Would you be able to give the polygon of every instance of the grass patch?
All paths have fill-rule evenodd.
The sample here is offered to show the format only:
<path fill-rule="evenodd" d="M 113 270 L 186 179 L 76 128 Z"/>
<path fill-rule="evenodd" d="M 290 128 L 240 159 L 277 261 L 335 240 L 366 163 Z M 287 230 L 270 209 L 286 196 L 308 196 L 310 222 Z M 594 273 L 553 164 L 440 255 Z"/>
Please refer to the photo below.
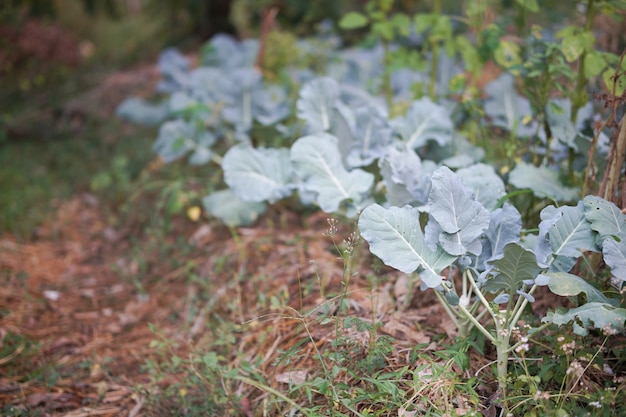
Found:
<path fill-rule="evenodd" d="M 48 140 L 29 139 L 12 141 L 0 145 L 0 233 L 11 233 L 20 238 L 28 238 L 36 234 L 36 227 L 44 221 L 55 209 L 55 200 L 65 199 L 77 193 L 89 191 L 93 178 L 100 172 L 110 169 L 112 156 L 124 155 L 127 162 L 123 168 L 129 178 L 135 178 L 153 156 L 146 152 L 153 140 L 154 133 L 150 131 L 134 129 L 131 136 L 122 136 L 111 142 L 106 142 L 106 133 L 120 130 L 120 123 L 112 122 L 103 127 L 98 124 L 88 127 L 81 133 L 66 132 Z"/>

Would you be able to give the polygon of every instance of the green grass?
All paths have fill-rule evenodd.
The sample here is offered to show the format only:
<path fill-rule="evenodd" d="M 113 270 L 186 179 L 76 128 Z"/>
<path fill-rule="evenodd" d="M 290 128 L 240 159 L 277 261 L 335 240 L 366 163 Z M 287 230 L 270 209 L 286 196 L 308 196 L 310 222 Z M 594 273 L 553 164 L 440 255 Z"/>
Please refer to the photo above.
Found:
<path fill-rule="evenodd" d="M 81 132 L 65 131 L 46 139 L 28 138 L 10 141 L 0 144 L 0 233 L 11 233 L 20 238 L 30 238 L 37 228 L 54 210 L 56 201 L 69 198 L 77 193 L 89 191 L 92 180 L 99 172 L 109 169 L 113 155 L 125 155 L 128 161 L 125 167 L 130 177 L 135 177 L 153 156 L 148 150 L 154 138 L 154 131 L 134 129 L 132 137 L 122 136 L 111 142 L 105 141 L 106 133 L 120 129 L 120 122 L 112 121 L 106 125 L 92 124 Z"/>

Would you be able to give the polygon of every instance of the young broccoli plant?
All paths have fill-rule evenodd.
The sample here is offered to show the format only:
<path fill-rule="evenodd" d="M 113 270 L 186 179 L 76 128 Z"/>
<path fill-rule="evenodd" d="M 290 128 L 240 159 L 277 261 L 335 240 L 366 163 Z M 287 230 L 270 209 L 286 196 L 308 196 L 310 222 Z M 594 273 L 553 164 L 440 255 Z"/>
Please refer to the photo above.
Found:
<path fill-rule="evenodd" d="M 607 297 L 587 281 L 568 272 L 586 251 L 602 251 L 605 261 L 611 268 L 614 285 L 622 287 L 626 253 L 626 216 L 615 206 L 597 197 L 588 197 L 576 206 L 548 207 L 542 210 L 538 236 L 522 238 L 522 223 L 520 214 L 515 207 L 506 203 L 500 208 L 498 202 L 504 195 L 504 184 L 490 167 L 478 164 L 455 173 L 445 166 L 434 170 L 426 205 L 419 208 L 408 205 L 388 208 L 375 204 L 363 209 L 358 222 L 361 234 L 370 246 L 370 251 L 388 265 L 406 273 L 418 272 L 423 290 L 432 289 L 457 327 L 459 337 L 467 337 L 472 328 L 476 328 L 495 346 L 497 353 L 497 374 L 501 398 L 506 401 L 507 360 L 524 341 L 513 342 L 511 338 L 516 330 L 524 308 L 534 301 L 533 294 L 538 286 L 547 285 L 555 294 L 568 295 L 586 294 L 587 303 L 573 310 L 557 310 L 548 314 L 540 327 L 530 331 L 529 336 L 552 323 L 562 325 L 571 322 L 579 334 L 592 326 L 624 331 L 626 309 L 619 308 L 619 300 Z M 423 212 L 429 218 L 423 230 L 420 216 Z"/>

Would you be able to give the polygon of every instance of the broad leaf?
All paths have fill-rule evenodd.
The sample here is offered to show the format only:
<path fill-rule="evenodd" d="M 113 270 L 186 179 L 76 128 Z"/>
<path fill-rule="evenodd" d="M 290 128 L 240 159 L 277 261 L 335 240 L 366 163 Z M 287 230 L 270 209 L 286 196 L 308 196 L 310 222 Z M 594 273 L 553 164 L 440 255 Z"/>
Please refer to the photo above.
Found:
<path fill-rule="evenodd" d="M 552 312 L 548 312 L 546 316 L 542 320 L 542 322 L 550 322 L 560 326 L 568 323 L 574 321 L 574 332 L 585 337 L 588 333 L 587 328 L 594 327 L 597 329 L 603 329 L 606 333 L 621 332 L 625 331 L 624 324 L 626 320 L 626 309 L 622 308 L 617 308 L 608 304 L 597 302 L 591 302 L 576 308 L 568 310 L 564 308 L 559 308 Z M 579 321 L 582 325 L 578 324 Z"/>
<path fill-rule="evenodd" d="M 485 152 L 483 148 L 474 145 L 464 136 L 454 133 L 451 140 L 444 146 L 433 146 L 432 142 L 428 148 L 424 153 L 430 159 L 437 161 L 442 165 L 445 165 L 452 169 L 468 167 L 478 162 L 484 158 Z"/>
<path fill-rule="evenodd" d="M 600 243 L 610 237 L 615 237 L 622 241 L 626 240 L 626 215 L 613 203 L 596 196 L 586 196 L 583 201 L 584 207 L 584 213 L 586 218 L 591 224 L 591 228 L 599 234 L 600 239 Z"/>
<path fill-rule="evenodd" d="M 359 169 L 348 172 L 342 164 L 337 142 L 334 136 L 324 133 L 320 133 L 299 138 L 293 145 L 291 149 L 291 159 L 296 173 L 304 183 L 304 189 L 317 194 L 317 203 L 323 211 L 331 213 L 337 211 L 341 203 L 345 201 L 351 201 L 357 209 L 363 204 L 365 198 L 370 192 L 374 179 L 373 175 Z"/>
<path fill-rule="evenodd" d="M 585 120 L 592 116 L 592 107 L 590 103 L 578 110 L 577 117 L 577 122 L 576 127 L 571 120 L 571 101 L 568 99 L 553 99 L 546 107 L 546 118 L 553 136 L 561 143 L 579 152 L 579 148 L 577 141 L 580 137 L 584 137 L 580 132 L 584 125 Z"/>
<path fill-rule="evenodd" d="M 519 189 L 528 189 L 532 190 L 534 195 L 541 198 L 552 198 L 558 201 L 569 201 L 575 199 L 578 195 L 578 189 L 564 186 L 560 181 L 558 177 L 558 173 L 546 167 L 536 167 L 533 165 L 522 161 L 518 163 L 509 175 L 509 183 Z"/>
<path fill-rule="evenodd" d="M 578 135 L 578 132 L 568 117 L 563 114 L 555 113 L 551 106 L 547 106 L 546 114 L 547 122 L 554 137 L 561 143 L 578 152 L 578 147 L 576 143 L 576 139 Z"/>
<path fill-rule="evenodd" d="M 506 129 L 514 133 L 519 137 L 525 137 L 533 135 L 536 130 L 536 126 L 525 124 L 525 119 L 532 117 L 532 112 L 529 100 L 521 96 L 515 91 L 514 83 L 514 79 L 511 74 L 505 73 L 497 79 L 491 82 L 485 86 L 485 91 L 489 98 L 485 103 L 485 112 L 491 119 L 492 124 Z"/>
<path fill-rule="evenodd" d="M 423 163 L 413 149 L 409 148 L 402 144 L 397 145 L 389 148 L 385 157 L 379 160 L 379 165 L 386 189 L 386 193 L 387 201 L 390 205 L 401 206 L 415 202 L 421 205 L 426 204 L 431 185 L 431 177 L 436 167 L 431 161 L 424 161 Z"/>
<path fill-rule="evenodd" d="M 561 217 L 562 215 L 561 211 L 553 206 L 546 206 L 540 213 L 540 217 L 541 221 L 538 226 L 539 232 L 535 242 L 534 251 L 537 257 L 539 264 L 547 268 L 552 261 L 552 247 L 548 236 L 548 232 Z"/>
<path fill-rule="evenodd" d="M 245 201 L 252 201 L 256 202 L 267 201 L 271 203 L 291 195 L 294 188 L 293 179 L 293 172 L 288 149 L 278 149 L 254 148 L 243 144 L 231 148 L 224 156 L 222 164 L 225 182 L 239 198 Z"/>
<path fill-rule="evenodd" d="M 360 106 L 354 111 L 355 115 L 355 120 L 353 136 L 354 140 L 352 144 L 346 160 L 350 167 L 356 167 L 369 165 L 373 161 L 382 157 L 386 154 L 387 148 L 391 143 L 392 137 L 392 131 L 388 124 L 387 120 L 379 109 L 373 106 Z"/>
<path fill-rule="evenodd" d="M 598 302 L 615 305 L 615 301 L 608 298 L 599 290 L 582 278 L 576 275 L 564 272 L 549 272 L 544 275 L 549 278 L 548 286 L 551 291 L 556 294 L 562 296 L 576 296 L 582 293 L 584 293 L 586 297 L 586 302 Z M 618 305 L 620 303 L 616 300 Z"/>
<path fill-rule="evenodd" d="M 166 48 L 160 55 L 158 61 L 159 70 L 162 78 L 157 87 L 157 91 L 167 93 L 171 93 L 179 90 L 185 87 L 189 76 L 189 61 L 179 51 L 174 48 Z"/>
<path fill-rule="evenodd" d="M 490 219 L 489 213 L 481 204 L 470 197 L 471 193 L 463 184 L 458 176 L 446 167 L 441 167 L 434 172 L 432 178 L 432 187 L 428 199 L 427 210 L 441 228 L 442 232 L 439 237 L 440 244 L 447 252 L 453 255 L 463 255 L 469 251 L 477 255 L 480 254 L 481 246 L 477 239 L 489 225 Z"/>
<path fill-rule="evenodd" d="M 582 251 L 597 251 L 598 249 L 595 243 L 595 237 L 589 223 L 584 216 L 583 203 L 579 202 L 578 206 L 564 206 L 555 210 L 561 215 L 549 229 L 548 236 L 554 257 L 565 257 L 575 259 L 582 255 Z"/>
<path fill-rule="evenodd" d="M 415 96 L 415 87 L 425 85 L 429 82 L 428 77 L 423 73 L 407 68 L 402 68 L 395 71 L 391 74 L 391 86 L 394 97 L 394 102 L 409 102 L 413 100 Z"/>
<path fill-rule="evenodd" d="M 212 150 L 210 148 L 201 146 L 197 146 L 193 151 L 188 161 L 190 165 L 204 165 L 210 161 L 213 154 Z"/>
<path fill-rule="evenodd" d="M 492 259 L 498 259 L 502 257 L 504 249 L 507 244 L 520 241 L 520 236 L 522 225 L 522 220 L 519 212 L 512 204 L 506 204 L 501 208 L 499 208 L 490 213 L 490 223 L 488 229 L 484 232 L 489 243 Z"/>
<path fill-rule="evenodd" d="M 476 164 L 468 167 L 459 169 L 456 173 L 465 185 L 473 191 L 473 199 L 479 202 L 489 210 L 494 209 L 499 199 L 505 195 L 505 186 L 503 181 L 496 173 L 492 166 L 484 164 Z"/>
<path fill-rule="evenodd" d="M 260 72 L 251 68 L 242 68 L 233 71 L 231 74 L 232 80 L 231 89 L 227 91 L 227 95 L 225 96 L 226 106 L 223 111 L 223 115 L 224 119 L 236 126 L 238 131 L 246 132 L 251 128 L 254 116 L 253 111 L 253 95 L 255 91 L 262 89 L 262 76 Z"/>
<path fill-rule="evenodd" d="M 323 77 L 307 82 L 302 88 L 296 105 L 298 117 L 306 121 L 311 132 L 321 132 L 328 131 L 332 126 L 332 120 L 339 94 L 339 86 L 334 79 L 327 77 Z"/>
<path fill-rule="evenodd" d="M 266 86 L 261 90 L 254 91 L 253 98 L 254 107 L 253 111 L 255 119 L 260 123 L 267 126 L 276 124 L 290 115 L 290 106 L 287 100 L 287 93 L 283 87 L 276 85 L 272 85 L 270 86 Z"/>
<path fill-rule="evenodd" d="M 339 27 L 347 30 L 360 28 L 365 26 L 369 23 L 369 19 L 364 15 L 357 12 L 351 11 L 343 16 L 339 23 Z"/>
<path fill-rule="evenodd" d="M 385 189 L 386 205 L 401 207 L 405 205 L 412 205 L 415 201 L 415 199 L 408 190 L 406 184 L 394 174 L 395 165 L 390 162 L 391 155 L 388 155 L 388 157 L 380 159 L 378 164 L 380 172 Z M 415 153 L 414 155 L 417 159 L 418 163 L 414 168 L 419 170 L 421 162 Z M 390 152 L 398 152 L 393 150 Z"/>
<path fill-rule="evenodd" d="M 187 93 L 183 91 L 177 91 L 172 94 L 169 98 L 169 109 L 174 115 L 178 115 L 184 113 L 190 109 L 197 108 L 200 104 L 197 100 L 192 97 Z"/>
<path fill-rule="evenodd" d="M 209 150 L 216 139 L 212 133 L 206 130 L 197 128 L 194 123 L 186 122 L 182 120 L 174 120 L 165 123 L 161 127 L 157 139 L 153 145 L 154 152 L 160 155 L 164 162 L 168 163 L 180 158 L 190 151 L 202 148 Z M 207 162 L 208 159 L 197 157 L 193 162 Z"/>
<path fill-rule="evenodd" d="M 537 276 L 541 270 L 537 263 L 536 258 L 533 252 L 525 249 L 517 243 L 509 243 L 504 248 L 502 258 L 488 262 L 493 266 L 491 274 L 496 275 L 485 282 L 484 287 L 487 291 L 495 292 L 501 290 L 505 290 L 511 296 L 517 292 L 523 285 L 525 281 L 533 281 Z"/>
<path fill-rule="evenodd" d="M 248 202 L 241 200 L 234 195 L 231 190 L 224 190 L 215 192 L 203 198 L 202 202 L 207 212 L 221 220 L 225 224 L 229 226 L 246 226 L 252 224 L 266 209 L 266 204 L 255 202 Z"/>
<path fill-rule="evenodd" d="M 537 0 L 515 0 L 517 1 L 515 2 L 523 8 L 533 13 L 538 13 L 540 9 Z"/>
<path fill-rule="evenodd" d="M 618 288 L 620 288 L 625 280 L 626 282 L 626 241 L 622 240 L 618 242 L 611 238 L 607 238 L 604 242 L 602 250 L 604 259 L 607 265 L 611 268 L 611 272 L 615 279 Z"/>
<path fill-rule="evenodd" d="M 204 66 L 218 67 L 228 71 L 240 68 L 251 68 L 254 64 L 254 62 L 258 53 L 259 41 L 255 39 L 247 39 L 241 42 L 232 36 L 225 34 L 216 34 L 203 48 L 202 60 Z"/>
<path fill-rule="evenodd" d="M 432 140 L 436 141 L 442 147 L 451 140 L 454 127 L 448 112 L 444 107 L 434 103 L 428 98 L 425 97 L 412 103 L 405 116 L 394 118 L 391 122 L 392 126 L 409 148 L 416 149 L 426 145 L 427 141 Z"/>
<path fill-rule="evenodd" d="M 117 116 L 131 122 L 147 126 L 155 126 L 163 122 L 169 115 L 170 110 L 167 102 L 153 104 L 136 97 L 132 97 L 127 99 L 118 106 L 116 110 Z"/>
<path fill-rule="evenodd" d="M 419 220 L 419 211 L 409 206 L 384 208 L 379 205 L 375 204 L 363 210 L 358 222 L 360 233 L 370 246 L 370 250 L 386 264 L 406 273 L 414 272 L 419 268 L 421 269 L 420 276 L 426 286 L 432 288 L 438 287 L 442 283 L 441 271 L 452 264 L 456 258 L 448 254 L 439 247 L 432 249 L 425 244 Z"/>
<path fill-rule="evenodd" d="M 195 100 L 201 103 L 208 104 L 222 103 L 226 101 L 229 93 L 234 88 L 231 78 L 221 71 L 215 68 L 200 67 L 191 72 L 188 88 L 186 90 L 187 94 Z"/>
<path fill-rule="evenodd" d="M 286 92 L 277 85 L 266 89 L 263 84 L 261 73 L 255 69 L 249 68 L 241 68 L 233 71 L 230 76 L 231 81 L 230 88 L 224 89 L 223 94 L 225 105 L 223 112 L 224 119 L 233 124 L 238 132 L 245 135 L 250 130 L 254 119 L 265 125 L 275 124 L 289 115 L 289 107 L 286 101 Z"/>

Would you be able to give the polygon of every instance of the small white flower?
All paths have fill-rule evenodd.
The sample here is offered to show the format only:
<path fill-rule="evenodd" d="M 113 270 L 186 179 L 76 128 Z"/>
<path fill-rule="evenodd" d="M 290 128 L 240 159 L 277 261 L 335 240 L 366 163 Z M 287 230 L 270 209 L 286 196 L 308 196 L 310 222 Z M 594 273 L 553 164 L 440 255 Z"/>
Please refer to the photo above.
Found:
<path fill-rule="evenodd" d="M 529 346 L 527 342 L 516 347 L 515 350 L 517 353 L 526 352 L 529 350 Z"/>

